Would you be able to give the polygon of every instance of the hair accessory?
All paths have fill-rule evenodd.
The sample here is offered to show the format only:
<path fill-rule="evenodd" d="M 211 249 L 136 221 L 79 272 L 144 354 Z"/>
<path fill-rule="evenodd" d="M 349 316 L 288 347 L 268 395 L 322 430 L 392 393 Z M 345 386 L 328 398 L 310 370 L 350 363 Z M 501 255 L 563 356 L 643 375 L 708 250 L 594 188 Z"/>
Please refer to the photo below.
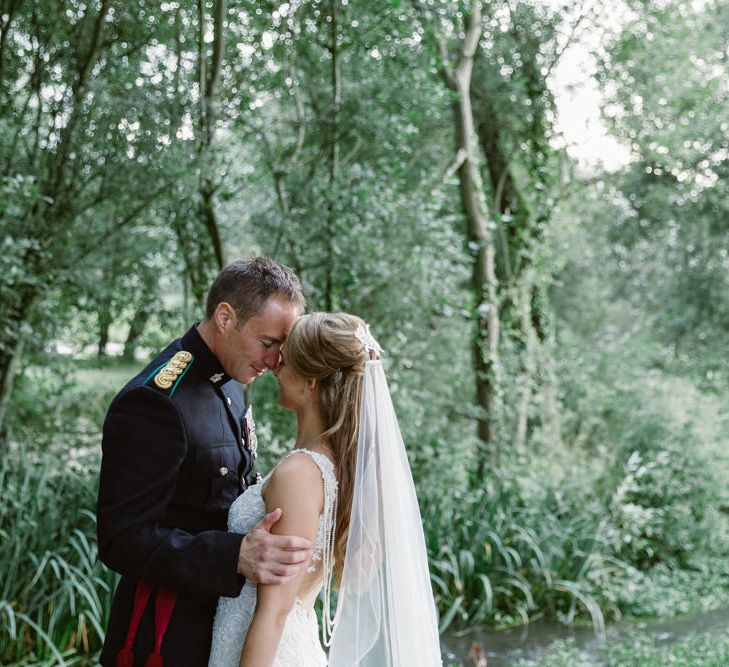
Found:
<path fill-rule="evenodd" d="M 362 344 L 370 356 L 374 355 L 376 357 L 380 356 L 383 351 L 380 345 L 372 335 L 370 331 L 369 325 L 365 323 L 364 325 L 359 325 L 355 332 L 355 336 Z"/>

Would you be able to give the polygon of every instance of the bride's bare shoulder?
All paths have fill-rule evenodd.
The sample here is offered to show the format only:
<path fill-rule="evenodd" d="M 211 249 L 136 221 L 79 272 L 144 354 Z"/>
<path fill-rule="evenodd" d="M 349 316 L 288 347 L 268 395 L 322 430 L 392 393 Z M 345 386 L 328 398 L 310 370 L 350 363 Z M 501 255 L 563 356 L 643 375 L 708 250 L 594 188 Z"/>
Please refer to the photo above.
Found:
<path fill-rule="evenodd" d="M 304 452 L 294 452 L 286 457 L 276 466 L 262 491 L 268 505 L 269 500 L 274 500 L 279 503 L 284 499 L 293 502 L 303 502 L 307 505 L 313 504 L 319 507 L 323 502 L 322 476 L 319 468 L 312 458 Z"/>

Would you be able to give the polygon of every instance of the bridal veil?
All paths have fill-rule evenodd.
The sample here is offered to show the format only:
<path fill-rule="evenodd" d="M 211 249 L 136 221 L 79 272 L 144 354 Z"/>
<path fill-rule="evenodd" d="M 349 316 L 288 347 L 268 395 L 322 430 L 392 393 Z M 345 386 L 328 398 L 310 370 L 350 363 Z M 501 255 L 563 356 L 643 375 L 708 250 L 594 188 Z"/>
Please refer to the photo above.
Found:
<path fill-rule="evenodd" d="M 436 615 L 429 575 L 425 542 L 415 490 L 405 450 L 381 360 L 366 361 L 363 382 L 355 482 L 345 562 L 341 580 L 328 663 L 330 667 L 436 667 L 442 665 L 441 660 Z"/>

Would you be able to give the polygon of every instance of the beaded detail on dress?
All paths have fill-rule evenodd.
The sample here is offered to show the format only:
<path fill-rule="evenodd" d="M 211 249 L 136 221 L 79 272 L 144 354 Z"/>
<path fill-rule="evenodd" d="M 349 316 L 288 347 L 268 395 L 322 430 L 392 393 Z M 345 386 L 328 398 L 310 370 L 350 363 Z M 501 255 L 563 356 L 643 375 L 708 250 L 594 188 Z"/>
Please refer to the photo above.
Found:
<path fill-rule="evenodd" d="M 238 667 L 243 644 L 255 610 L 256 602 L 256 584 L 246 582 L 238 598 L 220 597 L 214 623 L 209 667 Z M 287 618 L 274 662 L 272 667 L 326 667 L 326 657 L 318 638 L 318 624 L 312 601 L 304 601 L 298 598 Z M 319 519 L 314 552 L 307 572 L 316 572 L 321 561 L 325 582 L 330 576 L 333 563 L 331 556 L 337 500 L 337 483 L 332 462 L 324 455 L 301 448 L 289 453 L 283 459 L 300 452 L 307 454 L 318 466 L 322 475 L 324 490 L 324 507 Z M 263 486 L 271 476 L 273 470 L 260 483 L 250 487 L 234 501 L 229 511 L 228 528 L 230 532 L 247 533 L 265 516 L 265 504 L 261 494 Z M 327 584 L 324 591 L 328 594 Z"/>

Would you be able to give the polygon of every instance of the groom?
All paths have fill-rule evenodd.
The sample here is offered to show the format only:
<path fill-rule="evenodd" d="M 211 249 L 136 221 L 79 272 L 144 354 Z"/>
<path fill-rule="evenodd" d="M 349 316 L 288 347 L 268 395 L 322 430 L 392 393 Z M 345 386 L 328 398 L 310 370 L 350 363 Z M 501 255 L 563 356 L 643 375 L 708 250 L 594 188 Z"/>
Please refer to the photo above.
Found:
<path fill-rule="evenodd" d="M 305 305 L 299 281 L 290 269 L 265 257 L 233 262 L 218 274 L 208 294 L 205 319 L 171 344 L 121 390 L 111 404 L 103 427 L 102 458 L 97 514 L 99 553 L 102 562 L 122 575 L 114 597 L 106 637 L 100 661 L 105 667 L 141 667 L 151 655 L 151 665 L 168 667 L 207 666 L 212 627 L 218 596 L 237 597 L 246 578 L 259 583 L 286 583 L 310 560 L 311 544 L 299 537 L 274 535 L 269 531 L 281 514 L 277 509 L 245 536 L 226 532 L 227 511 L 232 501 L 254 481 L 251 474 L 257 447 L 251 411 L 245 407 L 243 386 L 278 364 L 281 344 Z"/>

